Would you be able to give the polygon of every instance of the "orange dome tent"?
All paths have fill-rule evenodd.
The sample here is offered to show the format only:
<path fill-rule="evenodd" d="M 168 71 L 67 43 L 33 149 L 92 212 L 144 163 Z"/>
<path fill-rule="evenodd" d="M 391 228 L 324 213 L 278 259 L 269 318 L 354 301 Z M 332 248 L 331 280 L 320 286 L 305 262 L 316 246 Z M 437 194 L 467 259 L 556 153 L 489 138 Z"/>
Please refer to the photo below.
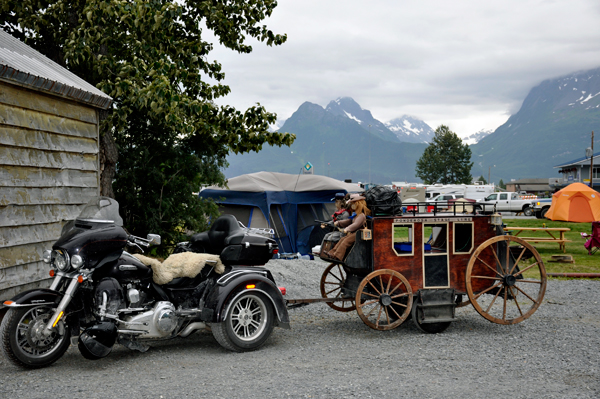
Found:
<path fill-rule="evenodd" d="M 586 185 L 581 183 L 574 183 L 553 194 L 552 204 L 545 216 L 547 219 L 586 223 L 600 220 L 600 194 Z"/>

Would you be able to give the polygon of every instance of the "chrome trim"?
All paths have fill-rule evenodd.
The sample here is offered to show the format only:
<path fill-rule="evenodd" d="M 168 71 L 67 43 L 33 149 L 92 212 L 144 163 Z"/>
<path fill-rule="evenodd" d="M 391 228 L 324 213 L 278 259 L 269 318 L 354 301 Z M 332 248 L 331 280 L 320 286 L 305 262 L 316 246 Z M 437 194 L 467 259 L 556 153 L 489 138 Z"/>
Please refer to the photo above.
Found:
<path fill-rule="evenodd" d="M 119 265 L 119 270 L 122 271 L 133 271 L 137 270 L 137 267 L 133 265 Z"/>
<path fill-rule="evenodd" d="M 36 303 L 18 304 L 13 302 L 13 303 L 8 305 L 4 304 L 4 306 L 11 308 L 24 307 L 30 307 L 44 305 L 53 305 L 56 303 L 54 302 L 42 302 Z"/>
<path fill-rule="evenodd" d="M 49 336 L 53 329 L 53 325 L 61 312 L 64 312 L 72 299 L 77 289 L 79 284 L 76 277 L 74 279 L 73 277 L 67 288 L 61 301 L 55 310 L 53 315 L 42 333 Z"/>
<path fill-rule="evenodd" d="M 76 221 L 92 222 L 101 223 L 115 223 L 115 221 L 114 220 L 110 220 L 92 219 L 81 219 L 77 218 Z"/>
<path fill-rule="evenodd" d="M 227 316 L 230 309 L 232 303 L 240 296 L 244 293 L 247 292 L 259 292 L 263 294 L 270 300 L 277 315 L 278 322 L 279 321 L 281 320 L 281 315 L 280 315 L 277 307 L 272 297 L 264 291 L 263 290 L 254 288 L 255 289 L 245 289 L 241 291 L 233 298 L 229 301 L 227 306 L 222 316 L 222 320 L 225 320 Z"/>
<path fill-rule="evenodd" d="M 266 271 L 256 270 L 238 270 L 229 273 L 221 277 L 217 280 L 217 284 L 222 286 L 226 284 L 232 279 L 239 276 L 246 274 L 260 274 L 267 278 L 268 278 L 267 272 Z"/>
<path fill-rule="evenodd" d="M 194 322 L 189 325 L 181 332 L 178 335 L 184 338 L 188 336 L 193 332 L 200 329 L 206 328 L 206 323 L 204 322 Z"/>

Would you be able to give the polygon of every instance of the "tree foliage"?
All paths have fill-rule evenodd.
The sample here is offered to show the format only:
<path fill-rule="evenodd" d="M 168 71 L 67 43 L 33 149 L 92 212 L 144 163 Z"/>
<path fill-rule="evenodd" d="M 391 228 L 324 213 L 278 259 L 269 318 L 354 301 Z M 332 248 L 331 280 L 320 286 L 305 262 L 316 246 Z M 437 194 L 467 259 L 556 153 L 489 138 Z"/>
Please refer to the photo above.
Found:
<path fill-rule="evenodd" d="M 242 112 L 230 106 L 218 106 L 213 101 L 230 93 L 230 88 L 222 82 L 225 76 L 218 62 L 209 58 L 214 45 L 209 41 L 207 32 L 223 46 L 241 53 L 249 53 L 253 50 L 246 40 L 251 37 L 270 46 L 283 44 L 287 36 L 274 33 L 260 22 L 271 15 L 278 2 L 271 0 L 212 0 L 208 1 L 124 0 L 3 0 L 0 12 L 0 26 L 5 30 L 113 97 L 114 104 L 101 123 L 102 194 L 111 195 L 114 176 L 114 194 L 124 210 L 126 226 L 129 230 L 140 235 L 151 231 L 161 233 L 171 245 L 182 229 L 198 230 L 206 227 L 206 213 L 214 215 L 215 206 L 203 203 L 191 193 L 204 185 L 225 183 L 221 170 L 226 164 L 225 157 L 229 152 L 240 153 L 260 150 L 263 145 L 290 145 L 296 136 L 268 132 L 268 126 L 276 121 L 276 116 L 257 104 Z M 119 154 L 117 164 L 115 144 Z"/>
<path fill-rule="evenodd" d="M 485 180 L 485 178 L 482 174 L 477 180 L 480 182 L 482 182 L 482 184 L 486 184 L 487 185 L 488 183 L 486 178 Z"/>
<path fill-rule="evenodd" d="M 427 147 L 416 165 L 416 176 L 422 179 L 424 183 L 429 184 L 439 183 L 444 184 L 470 184 L 472 179 L 471 174 L 471 169 L 473 165 L 471 161 L 471 150 L 467 144 L 463 144 L 461 139 L 445 125 L 440 125 L 436 130 L 432 143 Z"/>

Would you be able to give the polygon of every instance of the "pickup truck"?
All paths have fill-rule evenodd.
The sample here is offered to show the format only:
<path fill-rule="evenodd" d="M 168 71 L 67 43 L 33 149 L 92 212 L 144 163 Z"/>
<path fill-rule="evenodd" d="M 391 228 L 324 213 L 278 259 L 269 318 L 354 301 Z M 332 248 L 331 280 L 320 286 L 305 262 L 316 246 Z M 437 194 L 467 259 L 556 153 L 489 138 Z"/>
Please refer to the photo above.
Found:
<path fill-rule="evenodd" d="M 522 212 L 526 216 L 533 216 L 532 199 L 522 199 L 517 192 L 499 192 L 488 195 L 489 196 L 476 202 L 479 204 L 486 205 L 485 213 L 492 213 L 487 209 L 494 205 L 497 212 Z"/>
<path fill-rule="evenodd" d="M 532 208 L 536 218 L 540 219 L 544 219 L 546 214 L 552 203 L 552 198 L 541 198 L 543 199 L 538 199 L 532 202 Z"/>

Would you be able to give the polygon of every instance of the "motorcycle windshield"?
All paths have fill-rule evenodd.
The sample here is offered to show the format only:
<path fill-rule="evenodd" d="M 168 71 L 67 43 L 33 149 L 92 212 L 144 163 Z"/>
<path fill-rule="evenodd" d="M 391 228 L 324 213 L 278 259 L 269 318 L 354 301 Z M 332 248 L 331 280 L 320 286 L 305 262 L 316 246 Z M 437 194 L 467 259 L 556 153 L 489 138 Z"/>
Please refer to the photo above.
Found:
<path fill-rule="evenodd" d="M 101 222 L 112 222 L 119 226 L 123 227 L 123 221 L 119 214 L 119 205 L 117 201 L 108 197 L 93 197 L 83 209 L 77 219 L 82 220 Z"/>

